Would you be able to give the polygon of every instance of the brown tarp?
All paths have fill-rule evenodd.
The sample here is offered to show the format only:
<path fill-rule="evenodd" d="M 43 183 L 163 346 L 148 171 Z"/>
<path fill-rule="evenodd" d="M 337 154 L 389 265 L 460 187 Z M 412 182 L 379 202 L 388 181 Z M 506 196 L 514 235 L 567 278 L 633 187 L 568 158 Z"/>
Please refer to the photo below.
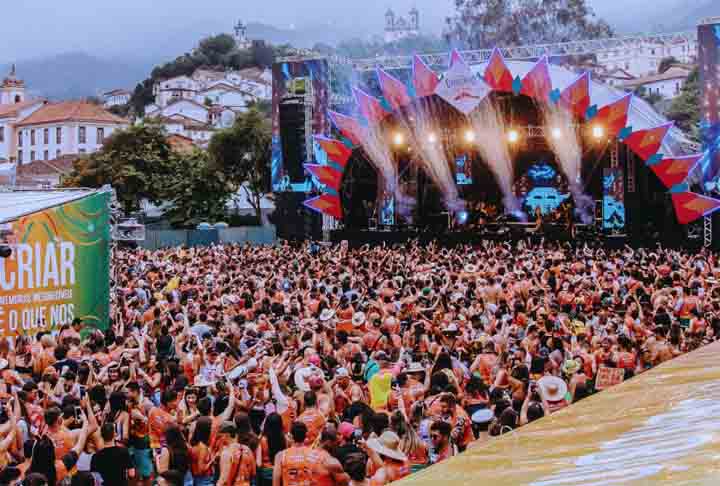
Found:
<path fill-rule="evenodd" d="M 482 486 L 486 485 L 499 486 L 610 486 L 671 485 L 720 486 L 720 341 L 673 360 L 622 384 L 597 394 L 556 413 L 506 435 L 470 449 L 465 453 L 394 484 L 401 486 Z"/>

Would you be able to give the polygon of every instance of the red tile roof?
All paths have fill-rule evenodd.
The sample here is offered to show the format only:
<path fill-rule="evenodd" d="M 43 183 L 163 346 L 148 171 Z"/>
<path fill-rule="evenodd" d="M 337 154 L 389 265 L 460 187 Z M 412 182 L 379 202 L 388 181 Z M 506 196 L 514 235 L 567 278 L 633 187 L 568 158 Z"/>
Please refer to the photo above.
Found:
<path fill-rule="evenodd" d="M 36 160 L 29 163 L 18 165 L 18 175 L 29 176 L 36 176 L 53 175 L 57 174 L 64 175 L 69 174 L 73 169 L 73 162 L 78 159 L 79 155 L 65 155 L 55 159 L 46 161 L 44 160 Z"/>
<path fill-rule="evenodd" d="M 83 122 L 116 124 L 125 124 L 130 123 L 125 119 L 114 115 L 106 110 L 102 106 L 82 101 L 70 101 L 68 102 L 50 103 L 41 108 L 17 124 L 19 127 L 23 126 L 43 124 L 63 122 Z"/>
<path fill-rule="evenodd" d="M 14 117 L 18 116 L 19 112 L 26 108 L 39 103 L 45 103 L 45 100 L 37 99 L 33 99 L 31 100 L 27 100 L 20 103 L 8 104 L 0 104 L 0 118 L 9 117 Z"/>

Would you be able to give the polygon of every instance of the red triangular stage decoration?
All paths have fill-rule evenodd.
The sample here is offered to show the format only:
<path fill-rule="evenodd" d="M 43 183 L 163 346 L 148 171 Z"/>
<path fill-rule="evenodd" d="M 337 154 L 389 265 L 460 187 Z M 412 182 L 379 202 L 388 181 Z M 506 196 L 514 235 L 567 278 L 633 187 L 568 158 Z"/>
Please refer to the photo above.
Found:
<path fill-rule="evenodd" d="M 513 77 L 505 62 L 500 50 L 495 48 L 489 60 L 488 65 L 485 71 L 484 78 L 487 84 L 495 90 L 506 92 L 512 92 Z"/>
<path fill-rule="evenodd" d="M 462 56 L 458 50 L 457 49 L 453 49 L 451 53 L 449 67 L 451 67 L 457 63 L 463 63 L 465 62 Z"/>
<path fill-rule="evenodd" d="M 595 118 L 593 118 L 593 124 L 600 125 L 605 128 L 605 133 L 610 137 L 616 137 L 627 124 L 629 110 L 632 94 L 629 94 L 610 104 L 605 106 L 599 110 Z"/>
<path fill-rule="evenodd" d="M 430 96 L 434 94 L 440 81 L 439 77 L 433 70 L 428 67 L 420 57 L 416 55 L 413 60 L 413 82 L 416 97 L 419 98 Z"/>
<path fill-rule="evenodd" d="M 522 85 L 521 94 L 531 97 L 536 100 L 544 102 L 548 101 L 550 92 L 552 91 L 552 84 L 550 76 L 547 57 L 542 57 L 522 80 Z"/>
<path fill-rule="evenodd" d="M 567 110 L 572 110 L 575 115 L 579 117 L 584 118 L 587 111 L 590 105 L 590 74 L 586 72 L 570 85 L 563 90 L 558 103 Z"/>
<path fill-rule="evenodd" d="M 336 191 L 339 190 L 342 178 L 342 173 L 332 167 L 326 165 L 312 164 L 304 164 L 305 169 L 312 174 L 323 184 Z"/>
<path fill-rule="evenodd" d="M 326 153 L 329 159 L 344 168 L 353 151 L 340 141 L 322 136 L 315 135 L 314 139 Z"/>
<path fill-rule="evenodd" d="M 684 182 L 691 171 L 702 157 L 702 153 L 694 155 L 664 159 L 657 163 L 649 166 L 665 186 L 669 189 L 676 185 Z"/>
<path fill-rule="evenodd" d="M 672 194 L 672 198 L 675 209 L 678 222 L 683 225 L 688 224 L 706 215 L 711 213 L 720 208 L 720 200 L 718 200 L 691 192 L 681 192 Z"/>
<path fill-rule="evenodd" d="M 366 131 L 359 121 L 355 118 L 332 111 L 329 111 L 329 116 L 338 130 L 354 145 L 360 145 L 364 140 L 366 135 Z"/>
<path fill-rule="evenodd" d="M 402 107 L 410 104 L 411 100 L 407 88 L 405 84 L 381 69 L 377 69 L 377 73 L 378 79 L 385 99 L 393 110 L 397 110 Z"/>
<path fill-rule="evenodd" d="M 381 121 L 391 113 L 384 109 L 378 99 L 357 88 L 352 88 L 359 108 L 362 114 L 370 124 L 375 124 Z"/>
<path fill-rule="evenodd" d="M 304 201 L 303 204 L 307 207 L 311 209 L 338 219 L 342 219 L 342 211 L 340 197 L 328 194 L 323 194 L 323 195 Z"/>
<path fill-rule="evenodd" d="M 628 146 L 639 156 L 646 161 L 660 150 L 664 138 L 672 124 L 672 122 L 661 126 L 649 129 L 635 131 L 623 141 Z"/>

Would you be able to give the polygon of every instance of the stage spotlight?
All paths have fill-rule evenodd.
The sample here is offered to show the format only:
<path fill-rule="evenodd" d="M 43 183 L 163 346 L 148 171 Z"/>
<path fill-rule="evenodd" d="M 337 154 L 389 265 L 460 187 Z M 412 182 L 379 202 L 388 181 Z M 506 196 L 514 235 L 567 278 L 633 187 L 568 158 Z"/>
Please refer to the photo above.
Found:
<path fill-rule="evenodd" d="M 393 141 L 396 146 L 399 146 L 404 144 L 405 139 L 403 134 L 401 133 L 396 133 L 393 138 Z"/>
<path fill-rule="evenodd" d="M 460 225 L 465 225 L 469 219 L 469 215 L 468 211 L 460 211 L 457 215 L 457 220 Z"/>
<path fill-rule="evenodd" d="M 468 143 L 472 143 L 475 141 L 476 137 L 475 132 L 471 130 L 467 130 L 464 135 L 465 141 Z"/>
<path fill-rule="evenodd" d="M 554 127 L 551 133 L 553 138 L 557 140 L 561 139 L 563 135 L 562 132 L 562 130 L 558 127 Z"/>
<path fill-rule="evenodd" d="M 509 143 L 514 143 L 518 142 L 519 138 L 519 134 L 517 130 L 510 130 L 507 135 Z"/>
<path fill-rule="evenodd" d="M 600 139 L 604 137 L 605 133 L 604 129 L 602 126 L 596 125 L 592 127 L 592 134 L 595 139 Z"/>
<path fill-rule="evenodd" d="M 437 135 L 434 133 L 430 133 L 428 137 L 428 141 L 432 144 L 433 144 L 437 143 L 438 139 Z"/>

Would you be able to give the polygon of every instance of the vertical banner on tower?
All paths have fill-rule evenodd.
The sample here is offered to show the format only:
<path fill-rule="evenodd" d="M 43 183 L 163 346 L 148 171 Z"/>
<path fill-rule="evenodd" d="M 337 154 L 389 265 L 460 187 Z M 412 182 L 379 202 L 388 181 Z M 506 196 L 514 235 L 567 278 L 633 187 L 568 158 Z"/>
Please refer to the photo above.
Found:
<path fill-rule="evenodd" d="M 701 112 L 701 129 L 705 153 L 701 165 L 705 181 L 711 181 L 717 179 L 720 175 L 720 23 L 699 25 L 698 30 L 699 62 L 701 94 L 700 108 Z M 720 193 L 720 187 L 712 187 L 714 191 Z"/>
<path fill-rule="evenodd" d="M 55 330 L 79 317 L 85 324 L 105 330 L 109 319 L 109 285 L 110 245 L 109 192 L 99 192 L 78 200 L 28 215 L 11 222 L 13 251 L 9 258 L 0 259 L 0 338 Z"/>
<path fill-rule="evenodd" d="M 624 230 L 626 222 L 626 215 L 624 191 L 624 176 L 622 168 L 605 168 L 603 172 L 603 229 L 609 231 L 620 231 Z"/>
<path fill-rule="evenodd" d="M 329 121 L 327 115 L 330 97 L 330 83 L 328 63 L 324 58 L 302 61 L 280 62 L 273 65 L 272 120 L 272 135 L 271 180 L 273 192 L 310 192 L 313 188 L 312 178 L 304 171 L 303 163 L 316 163 L 311 135 L 329 135 Z M 311 113 L 312 120 L 305 120 L 306 113 Z"/>

